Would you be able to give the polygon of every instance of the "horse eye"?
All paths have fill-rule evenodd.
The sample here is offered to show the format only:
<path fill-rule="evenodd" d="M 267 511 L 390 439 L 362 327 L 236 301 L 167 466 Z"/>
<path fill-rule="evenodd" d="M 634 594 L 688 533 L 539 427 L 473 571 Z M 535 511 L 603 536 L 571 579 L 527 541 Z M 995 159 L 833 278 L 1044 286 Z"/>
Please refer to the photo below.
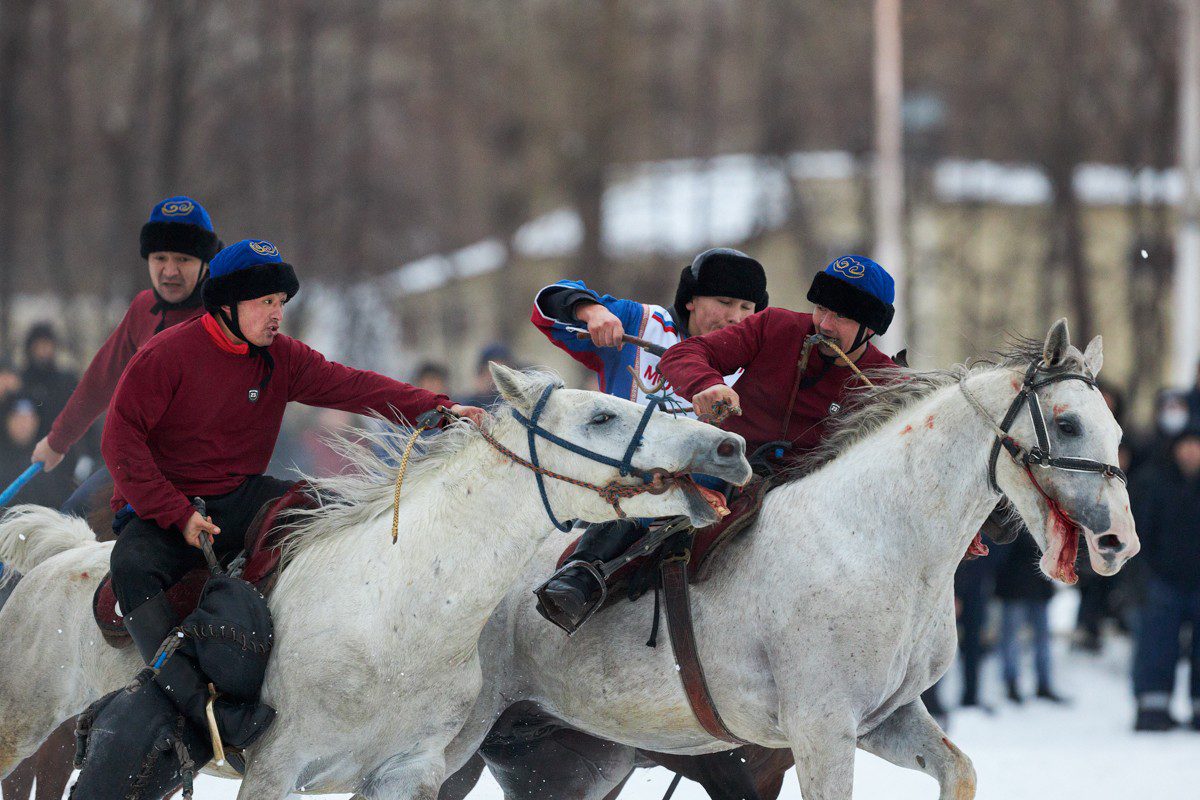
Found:
<path fill-rule="evenodd" d="M 1057 427 L 1060 433 L 1066 436 L 1074 437 L 1080 434 L 1079 426 L 1072 419 L 1062 419 L 1057 421 Z"/>
<path fill-rule="evenodd" d="M 604 412 L 596 414 L 590 421 L 589 424 L 596 425 L 602 425 L 614 419 L 614 415 Z"/>

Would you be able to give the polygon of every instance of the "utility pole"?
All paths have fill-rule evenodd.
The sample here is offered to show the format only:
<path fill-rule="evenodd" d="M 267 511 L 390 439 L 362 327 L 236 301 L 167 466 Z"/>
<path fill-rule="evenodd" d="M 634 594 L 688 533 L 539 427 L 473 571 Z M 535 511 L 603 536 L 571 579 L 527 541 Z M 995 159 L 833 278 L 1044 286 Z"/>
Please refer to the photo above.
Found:
<path fill-rule="evenodd" d="M 873 257 L 893 275 L 896 283 L 896 314 L 888 332 L 879 339 L 884 352 L 895 352 L 905 346 L 907 340 L 905 304 L 904 191 L 904 176 L 902 155 L 903 129 L 901 110 L 903 93 L 902 64 L 901 0 L 876 0 L 874 8 L 874 33 L 875 47 L 874 70 L 875 102 L 875 174 L 874 211 L 875 237 Z"/>
<path fill-rule="evenodd" d="M 1184 388 L 1195 383 L 1197 364 L 1200 359 L 1200 0 L 1181 0 L 1182 22 L 1179 85 L 1179 167 L 1183 177 L 1184 193 L 1180 207 L 1176 239 L 1173 297 L 1173 352 L 1171 382 Z"/>

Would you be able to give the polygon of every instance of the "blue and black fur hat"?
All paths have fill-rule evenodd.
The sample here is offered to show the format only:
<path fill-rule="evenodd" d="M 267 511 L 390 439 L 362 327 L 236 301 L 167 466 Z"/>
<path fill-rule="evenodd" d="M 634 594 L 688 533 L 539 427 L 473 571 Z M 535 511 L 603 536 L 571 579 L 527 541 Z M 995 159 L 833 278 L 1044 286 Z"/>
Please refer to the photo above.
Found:
<path fill-rule="evenodd" d="M 208 278 L 203 286 L 203 300 L 205 308 L 214 313 L 222 306 L 236 307 L 238 302 L 280 292 L 286 293 L 289 300 L 298 292 L 299 284 L 292 266 L 284 261 L 277 247 L 266 240 L 246 239 L 224 248 L 211 261 Z"/>
<path fill-rule="evenodd" d="M 175 196 L 163 200 L 154 206 L 149 219 L 141 229 L 140 238 L 140 251 L 142 259 L 154 252 L 178 252 L 198 258 L 203 262 L 210 262 L 221 249 L 222 243 L 214 230 L 212 221 L 208 213 L 200 203 L 186 196 Z"/>
<path fill-rule="evenodd" d="M 882 266 L 870 259 L 860 255 L 846 255 L 831 262 L 823 271 L 816 274 L 807 296 L 808 300 L 855 321 L 878 334 L 883 334 L 889 327 L 894 316 L 895 284 L 893 278 Z"/>

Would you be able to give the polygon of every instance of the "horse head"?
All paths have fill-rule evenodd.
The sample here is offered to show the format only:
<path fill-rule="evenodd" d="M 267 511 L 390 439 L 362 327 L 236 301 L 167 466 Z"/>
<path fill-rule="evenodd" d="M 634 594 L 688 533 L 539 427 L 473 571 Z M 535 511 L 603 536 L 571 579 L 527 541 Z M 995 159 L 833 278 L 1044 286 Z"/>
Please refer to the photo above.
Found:
<path fill-rule="evenodd" d="M 752 476 L 746 456 L 742 437 L 700 422 L 641 407 L 633 402 L 596 392 L 566 389 L 553 376 L 537 372 L 521 372 L 493 363 L 490 371 L 502 398 L 511 406 L 512 416 L 526 429 L 512 449 L 555 480 L 542 480 L 548 505 L 560 519 L 576 518 L 591 521 L 613 519 L 617 514 L 616 496 L 621 511 L 631 517 L 687 516 L 698 527 L 718 521 L 718 495 L 700 487 L 686 475 L 695 473 L 712 476 L 740 486 Z M 595 487 L 612 488 L 621 494 L 604 497 Z M 647 481 L 659 488 L 646 492 Z"/>
<path fill-rule="evenodd" d="M 1023 386 L 1016 387 L 1025 394 L 1030 413 L 1017 413 L 1009 430 L 1012 443 L 1022 448 L 1022 457 L 996 459 L 995 481 L 1014 506 L 1042 550 L 1041 569 L 1048 576 L 1069 583 L 1076 582 L 1075 563 L 1080 532 L 1085 536 L 1091 566 L 1100 575 L 1114 575 L 1140 548 L 1123 473 L 1115 468 L 1122 431 L 1094 382 L 1103 363 L 1102 340 L 1097 335 L 1082 353 L 1070 343 L 1066 321 L 1061 319 L 1052 326 L 1043 345 L 1041 357 L 1027 370 Z M 1019 405 L 1020 393 L 1010 412 Z"/>

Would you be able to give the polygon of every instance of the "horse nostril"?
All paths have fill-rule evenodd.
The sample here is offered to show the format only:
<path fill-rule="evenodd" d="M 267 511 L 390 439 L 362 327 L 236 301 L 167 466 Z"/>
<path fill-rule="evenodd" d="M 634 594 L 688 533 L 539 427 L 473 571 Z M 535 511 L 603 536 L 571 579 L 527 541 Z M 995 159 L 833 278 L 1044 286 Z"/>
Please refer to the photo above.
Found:
<path fill-rule="evenodd" d="M 722 457 L 729 457 L 734 455 L 737 453 L 738 449 L 737 443 L 731 439 L 726 439 L 718 446 L 717 451 L 718 455 Z"/>
<path fill-rule="evenodd" d="M 1105 534 L 1098 537 L 1097 542 L 1099 548 L 1108 551 L 1115 553 L 1119 553 L 1125 549 L 1125 545 L 1116 534 Z"/>

